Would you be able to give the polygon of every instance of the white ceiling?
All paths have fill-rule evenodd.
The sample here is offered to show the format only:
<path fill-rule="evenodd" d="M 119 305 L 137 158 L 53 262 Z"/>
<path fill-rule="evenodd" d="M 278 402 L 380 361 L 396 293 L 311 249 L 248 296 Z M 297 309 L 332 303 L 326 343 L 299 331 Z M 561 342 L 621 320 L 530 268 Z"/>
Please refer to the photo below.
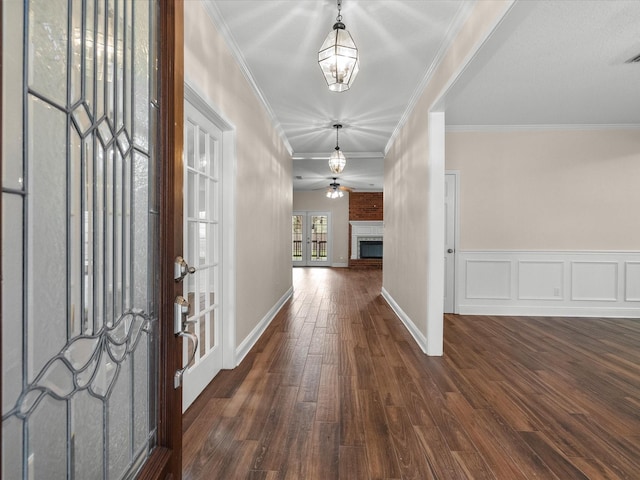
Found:
<path fill-rule="evenodd" d="M 382 190 L 383 155 L 395 132 L 403 123 L 434 67 L 473 6 L 473 0 L 343 0 L 342 19 L 360 51 L 361 69 L 351 89 L 340 94 L 328 91 L 317 62 L 317 51 L 336 19 L 336 0 L 206 0 L 210 14 L 270 112 L 293 154 L 294 191 L 327 187 L 331 177 L 326 161 L 335 146 L 335 123 L 342 123 L 339 145 L 347 157 L 347 165 L 337 181 L 356 190 Z M 547 0 L 517 1 L 442 102 L 448 126 L 491 125 L 640 124 L 640 64 L 624 63 L 640 52 L 640 0 Z"/>

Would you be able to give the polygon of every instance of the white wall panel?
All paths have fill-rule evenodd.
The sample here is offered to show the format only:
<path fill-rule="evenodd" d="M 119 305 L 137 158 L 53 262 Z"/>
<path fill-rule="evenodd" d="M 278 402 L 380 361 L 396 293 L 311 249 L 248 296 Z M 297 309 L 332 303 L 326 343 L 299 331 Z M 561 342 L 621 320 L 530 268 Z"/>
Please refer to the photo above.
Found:
<path fill-rule="evenodd" d="M 571 262 L 571 273 L 572 277 L 571 282 L 572 287 L 571 294 L 571 300 L 590 301 L 617 301 L 617 294 L 618 264 L 615 262 Z"/>
<path fill-rule="evenodd" d="M 625 301 L 630 302 L 640 302 L 640 262 L 625 262 Z"/>
<path fill-rule="evenodd" d="M 485 299 L 493 299 L 498 300 L 510 298 L 511 280 L 511 265 L 509 261 L 501 260 L 469 260 L 466 264 L 466 276 L 468 280 L 466 284 L 465 294 L 466 298 Z"/>
<path fill-rule="evenodd" d="M 564 281 L 563 276 L 564 267 L 563 262 L 557 261 L 556 262 L 527 260 L 518 262 L 518 299 L 523 300 L 562 300 L 564 295 L 563 288 Z"/>
<path fill-rule="evenodd" d="M 460 251 L 457 256 L 456 277 L 456 312 L 463 314 L 507 315 L 640 317 L 640 252 L 574 251 Z"/>

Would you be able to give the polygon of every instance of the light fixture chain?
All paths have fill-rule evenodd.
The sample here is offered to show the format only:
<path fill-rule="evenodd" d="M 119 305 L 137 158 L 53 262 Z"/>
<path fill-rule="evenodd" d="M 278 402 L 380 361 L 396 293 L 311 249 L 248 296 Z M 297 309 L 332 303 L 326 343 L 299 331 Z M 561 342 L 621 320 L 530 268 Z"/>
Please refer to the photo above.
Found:
<path fill-rule="evenodd" d="M 336 21 L 339 22 L 343 21 L 342 20 L 341 9 L 342 0 L 337 0 L 338 14 L 337 18 L 336 16 Z"/>

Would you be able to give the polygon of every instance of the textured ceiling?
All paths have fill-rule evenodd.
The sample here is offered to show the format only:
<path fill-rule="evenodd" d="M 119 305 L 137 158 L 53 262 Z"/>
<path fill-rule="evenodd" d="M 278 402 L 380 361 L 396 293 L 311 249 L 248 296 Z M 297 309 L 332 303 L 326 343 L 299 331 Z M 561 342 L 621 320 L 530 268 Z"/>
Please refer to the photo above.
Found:
<path fill-rule="evenodd" d="M 445 115 L 447 125 L 599 125 L 640 124 L 640 63 L 632 64 L 624 62 L 640 53 L 640 0 L 574 1 L 554 0 L 550 1 L 521 1 L 516 3 L 502 23 L 481 49 L 447 97 Z"/>
<path fill-rule="evenodd" d="M 361 69 L 351 89 L 340 94 L 328 91 L 317 62 L 317 51 L 338 15 L 335 0 L 204 0 L 213 19 L 265 103 L 294 156 L 294 190 L 322 189 L 332 178 L 326 162 L 335 145 L 335 122 L 343 123 L 339 143 L 347 158 L 347 166 L 338 181 L 357 190 L 382 190 L 383 155 L 397 128 L 401 125 L 433 68 L 473 6 L 472 0 L 343 0 L 342 18 L 360 51 Z M 640 64 L 629 64 L 624 61 L 640 53 L 640 1 L 636 0 L 517 1 L 441 103 L 448 126 L 600 124 L 640 124 Z"/>

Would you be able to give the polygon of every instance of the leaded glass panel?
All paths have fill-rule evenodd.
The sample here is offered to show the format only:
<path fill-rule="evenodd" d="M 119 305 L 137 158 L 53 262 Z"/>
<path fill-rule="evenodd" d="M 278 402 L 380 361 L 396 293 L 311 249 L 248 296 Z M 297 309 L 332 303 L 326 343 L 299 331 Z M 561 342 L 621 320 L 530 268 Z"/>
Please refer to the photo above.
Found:
<path fill-rule="evenodd" d="M 132 478 L 154 445 L 156 422 L 155 333 L 159 218 L 149 198 L 157 199 L 153 140 L 158 108 L 150 103 L 149 90 L 156 77 L 151 58 L 156 2 L 128 0 L 28 0 L 3 4 L 3 58 L 11 69 L 3 69 L 4 119 L 10 106 L 15 122 L 3 122 L 2 260 L 4 281 L 2 287 L 3 302 L 2 479 L 54 478 L 103 479 Z"/>

